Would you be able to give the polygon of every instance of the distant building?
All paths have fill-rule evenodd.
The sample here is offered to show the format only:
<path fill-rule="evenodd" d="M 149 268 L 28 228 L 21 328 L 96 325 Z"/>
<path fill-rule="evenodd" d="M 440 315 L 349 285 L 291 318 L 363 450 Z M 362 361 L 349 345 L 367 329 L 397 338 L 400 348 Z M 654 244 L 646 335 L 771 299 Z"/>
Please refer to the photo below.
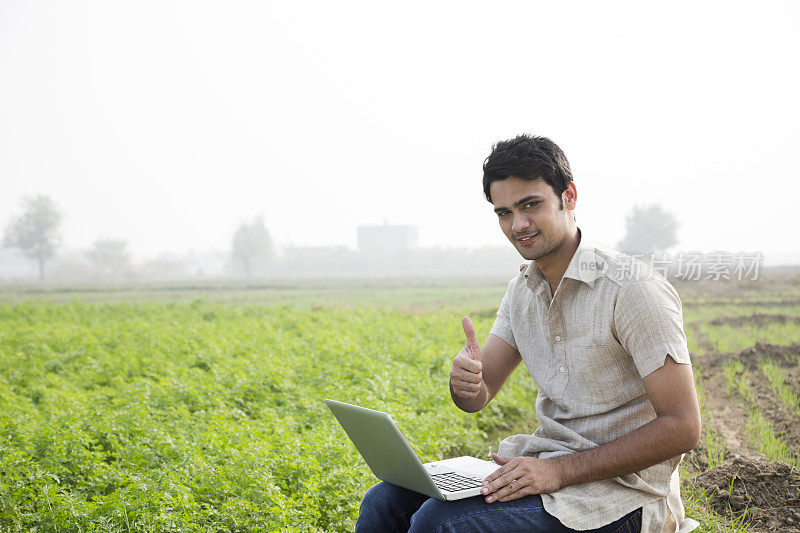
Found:
<path fill-rule="evenodd" d="M 416 226 L 404 225 L 391 225 L 385 224 L 378 226 L 360 226 L 357 228 L 358 234 L 358 246 L 361 251 L 367 253 L 378 253 L 412 249 L 417 247 L 418 239 L 418 232 Z"/>

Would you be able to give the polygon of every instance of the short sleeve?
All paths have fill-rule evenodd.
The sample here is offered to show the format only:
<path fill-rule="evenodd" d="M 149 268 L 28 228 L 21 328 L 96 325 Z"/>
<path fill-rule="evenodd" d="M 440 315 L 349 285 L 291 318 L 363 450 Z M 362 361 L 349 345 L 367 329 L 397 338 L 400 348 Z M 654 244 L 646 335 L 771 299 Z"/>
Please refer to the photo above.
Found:
<path fill-rule="evenodd" d="M 652 277 L 627 283 L 620 288 L 614 312 L 614 324 L 617 338 L 621 345 L 631 356 L 639 374 L 643 378 L 663 366 L 667 355 L 671 356 L 676 363 L 690 364 L 686 337 L 683 329 L 682 306 L 676 290 L 661 275 Z"/>
<path fill-rule="evenodd" d="M 513 278 L 509 284 L 506 292 L 502 300 L 490 333 L 502 339 L 516 350 L 518 350 L 514 337 L 511 325 L 512 299 L 513 288 L 516 284 L 517 278 Z"/>

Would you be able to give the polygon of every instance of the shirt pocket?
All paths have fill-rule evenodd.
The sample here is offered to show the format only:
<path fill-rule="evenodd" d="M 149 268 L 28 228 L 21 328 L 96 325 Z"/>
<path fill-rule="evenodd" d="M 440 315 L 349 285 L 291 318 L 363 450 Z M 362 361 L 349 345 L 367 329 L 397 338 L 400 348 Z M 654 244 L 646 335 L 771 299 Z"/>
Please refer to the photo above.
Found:
<path fill-rule="evenodd" d="M 573 397 L 588 404 L 615 407 L 628 402 L 643 392 L 643 386 L 632 359 L 621 346 L 605 344 L 575 344 L 570 347 L 568 355 L 569 383 L 568 388 Z"/>

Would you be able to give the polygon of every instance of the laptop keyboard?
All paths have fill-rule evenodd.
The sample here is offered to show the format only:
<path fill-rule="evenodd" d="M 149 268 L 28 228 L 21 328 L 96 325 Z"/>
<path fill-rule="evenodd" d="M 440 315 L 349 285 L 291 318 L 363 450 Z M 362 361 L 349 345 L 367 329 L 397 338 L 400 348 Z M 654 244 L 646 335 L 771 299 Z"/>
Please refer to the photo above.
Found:
<path fill-rule="evenodd" d="M 459 491 L 479 487 L 482 485 L 482 481 L 477 480 L 473 478 L 462 476 L 458 474 L 450 472 L 451 473 L 437 474 L 432 474 L 431 477 L 438 488 L 451 492 Z"/>

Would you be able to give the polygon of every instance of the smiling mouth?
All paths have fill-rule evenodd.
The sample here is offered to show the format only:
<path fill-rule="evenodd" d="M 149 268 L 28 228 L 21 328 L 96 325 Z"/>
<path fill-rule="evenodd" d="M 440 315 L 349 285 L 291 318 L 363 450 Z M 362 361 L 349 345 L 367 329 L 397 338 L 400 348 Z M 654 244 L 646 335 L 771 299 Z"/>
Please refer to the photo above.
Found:
<path fill-rule="evenodd" d="M 517 242 L 524 245 L 530 244 L 540 233 L 541 232 L 537 232 L 537 233 L 520 237 L 516 237 Z"/>

